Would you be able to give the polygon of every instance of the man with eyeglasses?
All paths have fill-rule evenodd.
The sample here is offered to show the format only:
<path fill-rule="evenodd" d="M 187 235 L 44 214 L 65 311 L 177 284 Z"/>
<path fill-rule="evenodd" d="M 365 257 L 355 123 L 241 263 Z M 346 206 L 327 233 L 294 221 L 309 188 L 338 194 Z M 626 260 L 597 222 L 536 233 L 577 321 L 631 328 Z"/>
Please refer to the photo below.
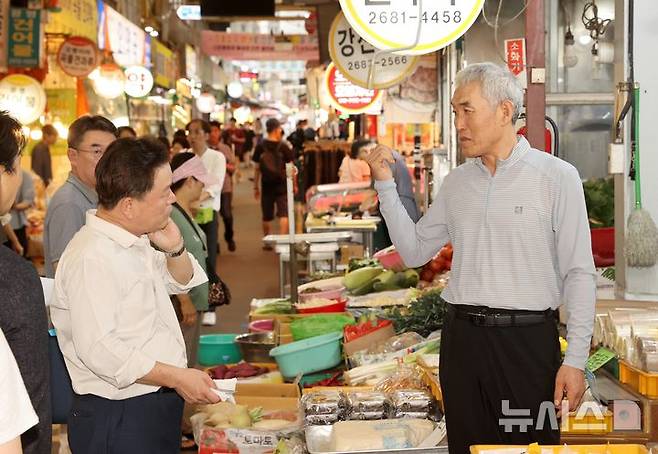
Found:
<path fill-rule="evenodd" d="M 44 228 L 44 241 L 45 273 L 47 277 L 54 278 L 58 262 L 67 245 L 73 237 L 85 223 L 85 217 L 88 210 L 97 208 L 98 198 L 95 189 L 96 184 L 95 167 L 107 148 L 116 138 L 116 128 L 112 122 L 103 116 L 84 116 L 79 118 L 70 125 L 68 136 L 68 157 L 71 164 L 71 171 L 67 180 L 57 191 L 49 203 Z"/>

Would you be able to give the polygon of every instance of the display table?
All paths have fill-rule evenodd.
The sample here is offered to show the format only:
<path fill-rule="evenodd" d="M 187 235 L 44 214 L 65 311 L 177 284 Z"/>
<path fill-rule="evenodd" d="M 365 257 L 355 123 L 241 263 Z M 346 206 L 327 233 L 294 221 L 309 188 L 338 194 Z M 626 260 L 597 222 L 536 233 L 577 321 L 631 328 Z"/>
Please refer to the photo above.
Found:
<path fill-rule="evenodd" d="M 319 233 L 332 232 L 337 233 L 341 232 L 350 234 L 355 233 L 359 233 L 363 235 L 364 257 L 369 258 L 373 252 L 373 239 L 378 225 L 382 219 L 378 217 L 371 217 L 364 219 L 360 219 L 356 220 L 339 218 L 334 222 L 320 218 L 316 218 L 309 215 L 307 218 L 306 229 L 309 233 Z"/>

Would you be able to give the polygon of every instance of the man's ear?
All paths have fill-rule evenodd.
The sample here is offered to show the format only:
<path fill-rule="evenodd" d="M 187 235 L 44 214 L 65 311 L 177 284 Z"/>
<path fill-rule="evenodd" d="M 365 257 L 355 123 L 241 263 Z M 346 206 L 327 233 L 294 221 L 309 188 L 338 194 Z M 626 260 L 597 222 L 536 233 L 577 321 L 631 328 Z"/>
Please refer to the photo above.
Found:
<path fill-rule="evenodd" d="M 511 123 L 514 115 L 515 108 L 513 103 L 509 100 L 506 100 L 501 103 L 499 107 L 501 114 L 501 123 L 504 125 Z"/>
<path fill-rule="evenodd" d="M 129 220 L 133 220 L 137 215 L 135 201 L 132 197 L 123 197 L 118 203 L 116 208 L 118 209 L 121 215 L 125 218 Z"/>

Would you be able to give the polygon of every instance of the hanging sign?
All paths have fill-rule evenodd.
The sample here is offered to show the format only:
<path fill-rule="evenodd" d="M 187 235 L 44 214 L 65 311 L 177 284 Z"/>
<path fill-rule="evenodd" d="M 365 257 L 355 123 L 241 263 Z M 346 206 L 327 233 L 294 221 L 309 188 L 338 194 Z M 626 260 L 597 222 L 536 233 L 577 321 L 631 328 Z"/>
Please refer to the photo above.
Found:
<path fill-rule="evenodd" d="M 305 35 L 280 35 L 262 34 L 217 32 L 204 29 L 201 33 L 201 48 L 206 55 L 238 60 L 290 60 L 292 55 L 297 60 L 317 60 L 319 56 L 319 46 L 317 36 Z"/>
<path fill-rule="evenodd" d="M 419 43 L 412 49 L 398 52 L 405 55 L 417 55 L 429 53 L 447 46 L 463 35 L 472 25 L 479 15 L 485 0 L 339 0 L 343 12 L 347 20 L 359 35 L 378 49 L 391 50 L 406 48 L 414 44 L 419 26 L 421 31 Z"/>
<path fill-rule="evenodd" d="M 115 60 L 120 66 L 142 65 L 146 63 L 146 33 L 140 27 L 136 25 L 109 6 L 103 4 L 102 24 L 99 28 L 98 40 L 99 48 L 112 51 Z"/>
<path fill-rule="evenodd" d="M 10 5 L 10 0 L 0 0 L 0 73 L 6 72 L 8 68 L 7 64 L 8 42 L 8 28 Z"/>
<path fill-rule="evenodd" d="M 377 89 L 369 89 L 358 86 L 349 81 L 338 69 L 332 62 L 327 68 L 325 76 L 325 83 L 333 105 L 338 110 L 344 113 L 354 114 L 363 113 L 371 110 L 379 102 L 383 92 Z"/>
<path fill-rule="evenodd" d="M 48 20 L 44 30 L 49 34 L 74 35 L 91 39 L 96 44 L 98 29 L 98 8 L 96 0 L 57 0 L 58 10 L 49 9 L 48 14 Z"/>
<path fill-rule="evenodd" d="M 98 52 L 95 43 L 85 37 L 73 36 L 65 40 L 59 48 L 57 56 L 57 62 L 64 72 L 70 76 L 83 78 L 89 75 L 99 64 Z"/>
<path fill-rule="evenodd" d="M 41 62 L 42 39 L 41 14 L 41 10 L 30 10 L 23 8 L 10 8 L 8 53 L 8 65 L 18 67 L 39 67 Z"/>
<path fill-rule="evenodd" d="M 343 75 L 353 83 L 362 87 L 368 87 L 370 69 L 373 64 L 373 58 L 378 50 L 358 35 L 346 20 L 342 12 L 333 21 L 329 35 L 329 50 L 332 61 Z M 387 54 L 378 56 L 374 63 L 371 87 L 381 89 L 397 85 L 414 71 L 418 63 L 418 57 L 412 56 Z"/>
<path fill-rule="evenodd" d="M 527 66 L 525 39 L 523 38 L 519 38 L 517 39 L 511 39 L 505 40 L 505 54 L 508 68 L 517 78 L 524 88 L 527 88 L 527 77 L 526 64 Z"/>
<path fill-rule="evenodd" d="M 142 66 L 130 66 L 124 70 L 125 80 L 124 90 L 127 95 L 137 98 L 141 98 L 148 95 L 153 87 L 154 83 L 154 79 L 150 71 L 146 68 Z"/>
<path fill-rule="evenodd" d="M 42 85 L 40 82 L 33 78 L 22 74 L 13 74 L 3 78 L 0 82 L 0 110 L 6 110 L 22 124 L 27 125 L 37 120 L 45 110 L 47 97 Z"/>
<path fill-rule="evenodd" d="M 152 69 L 156 85 L 166 88 L 172 88 L 177 77 L 176 62 L 173 51 L 157 40 L 153 39 L 152 42 Z"/>

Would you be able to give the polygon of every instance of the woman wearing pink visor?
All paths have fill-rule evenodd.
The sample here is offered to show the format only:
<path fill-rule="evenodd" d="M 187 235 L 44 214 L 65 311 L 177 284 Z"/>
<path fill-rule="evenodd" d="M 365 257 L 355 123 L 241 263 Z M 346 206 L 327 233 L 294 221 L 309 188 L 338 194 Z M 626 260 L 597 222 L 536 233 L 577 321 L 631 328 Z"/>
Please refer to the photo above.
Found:
<path fill-rule="evenodd" d="M 210 186 L 218 184 L 216 177 L 208 173 L 201 159 L 192 153 L 186 152 L 175 155 L 170 163 L 173 174 L 173 178 L 171 188 L 175 195 L 177 200 L 173 207 L 171 217 L 180 230 L 187 250 L 192 253 L 202 267 L 206 270 L 207 243 L 205 234 L 194 220 L 195 215 L 193 211 L 200 201 L 204 186 Z M 183 335 L 185 340 L 189 367 L 194 367 L 196 362 L 202 313 L 208 309 L 209 284 L 207 282 L 189 291 L 188 295 L 176 295 L 173 299 Z"/>

